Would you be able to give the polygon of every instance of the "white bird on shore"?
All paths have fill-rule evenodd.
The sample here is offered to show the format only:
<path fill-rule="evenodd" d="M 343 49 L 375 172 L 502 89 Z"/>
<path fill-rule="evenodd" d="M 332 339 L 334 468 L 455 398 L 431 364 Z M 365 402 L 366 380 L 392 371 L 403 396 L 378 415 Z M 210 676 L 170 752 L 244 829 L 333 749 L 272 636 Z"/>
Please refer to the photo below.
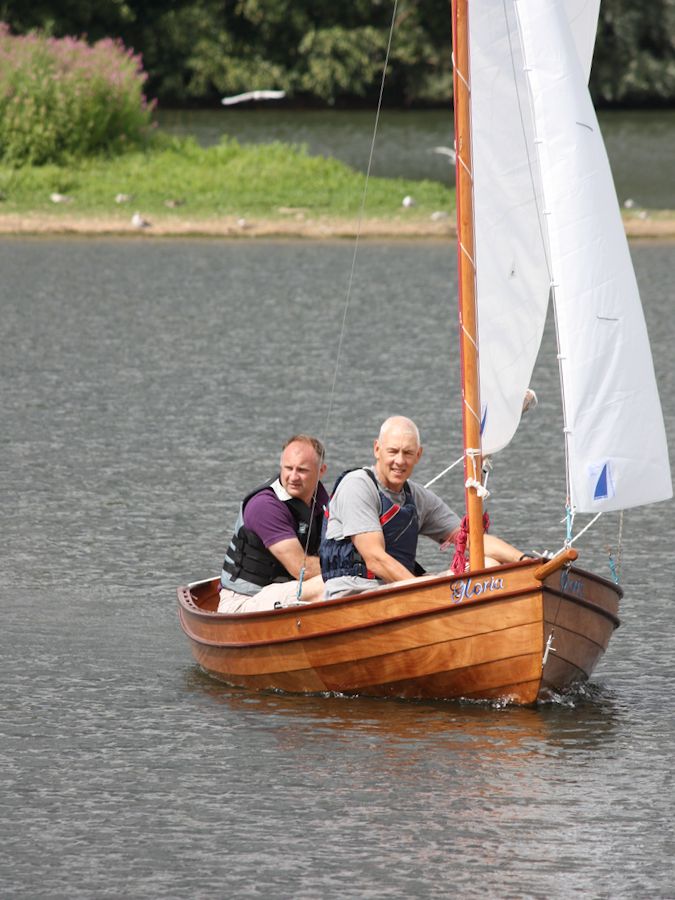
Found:
<path fill-rule="evenodd" d="M 141 214 L 137 210 L 133 215 L 131 219 L 131 224 L 136 228 L 141 229 L 151 227 L 151 223 L 147 220 L 143 218 Z"/>
<path fill-rule="evenodd" d="M 224 105 L 232 105 L 244 102 L 262 100 L 275 100 L 284 98 L 286 94 L 284 90 L 255 90 L 251 91 L 229 96 L 222 98 L 221 103 Z"/>
<path fill-rule="evenodd" d="M 56 192 L 50 193 L 50 200 L 54 203 L 67 203 L 71 202 L 71 198 L 69 196 Z"/>
<path fill-rule="evenodd" d="M 415 200 L 412 196 L 408 195 L 403 198 L 402 202 L 402 206 L 406 208 L 414 207 L 413 206 L 417 205 Z"/>

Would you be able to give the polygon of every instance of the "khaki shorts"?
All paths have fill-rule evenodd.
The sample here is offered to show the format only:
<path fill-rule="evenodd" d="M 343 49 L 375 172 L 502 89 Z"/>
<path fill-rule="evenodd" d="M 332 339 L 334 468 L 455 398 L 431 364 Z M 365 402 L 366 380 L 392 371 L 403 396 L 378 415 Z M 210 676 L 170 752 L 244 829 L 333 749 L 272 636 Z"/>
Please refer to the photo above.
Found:
<path fill-rule="evenodd" d="M 283 606 L 291 605 L 297 602 L 298 580 L 268 585 L 253 595 L 246 595 L 227 589 L 221 589 L 218 612 L 223 613 L 241 613 L 261 611 L 274 609 L 277 603 Z"/>

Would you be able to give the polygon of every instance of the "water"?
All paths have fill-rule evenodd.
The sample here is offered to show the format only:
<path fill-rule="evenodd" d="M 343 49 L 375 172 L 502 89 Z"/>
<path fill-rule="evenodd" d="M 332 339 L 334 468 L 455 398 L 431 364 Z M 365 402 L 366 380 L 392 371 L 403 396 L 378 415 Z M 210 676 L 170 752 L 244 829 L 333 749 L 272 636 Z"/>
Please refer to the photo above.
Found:
<path fill-rule="evenodd" d="M 244 107 L 198 111 L 159 111 L 159 126 L 168 133 L 195 136 L 205 147 L 217 143 L 227 134 L 242 142 L 263 143 L 275 140 L 306 145 L 311 154 L 336 157 L 363 172 L 367 168 L 374 124 L 374 111 L 284 110 L 271 106 L 254 109 Z M 599 118 L 620 201 L 632 200 L 635 205 L 658 209 L 675 209 L 675 164 L 672 157 L 675 140 L 675 110 L 600 111 Z M 380 120 L 372 174 L 385 177 L 427 178 L 454 184 L 454 172 L 447 157 L 435 152 L 433 148 L 453 146 L 452 108 L 445 110 L 423 111 L 383 110 Z"/>
<path fill-rule="evenodd" d="M 3 515 L 0 760 L 0 885 L 8 898 L 188 897 L 674 897 L 672 818 L 675 723 L 673 700 L 673 504 L 629 512 L 624 527 L 622 625 L 586 692 L 574 699 L 527 710 L 472 705 L 253 694 L 229 688 L 204 676 L 193 663 L 176 615 L 174 586 L 217 571 L 239 497 L 273 469 L 282 438 L 300 428 L 328 435 L 330 480 L 343 466 L 367 461 L 378 422 L 395 410 L 416 416 L 426 445 L 418 475 L 428 479 L 459 454 L 453 247 L 434 242 L 362 244 L 330 421 L 325 419 L 352 250 L 349 243 L 4 239 L 0 241 Z M 556 548 L 560 540 L 560 451 L 547 426 L 560 427 L 554 365 L 541 363 L 533 380 L 541 401 L 493 473 L 493 529 L 523 547 Z M 670 349 L 675 338 L 670 305 L 674 245 L 650 243 L 633 247 L 670 434 L 675 408 Z M 588 566 L 607 573 L 605 544 L 616 545 L 618 522 L 611 517 L 580 546 Z M 461 499 L 461 477 L 453 474 L 439 488 L 451 503 Z M 432 549 L 423 561 L 440 563 Z"/>

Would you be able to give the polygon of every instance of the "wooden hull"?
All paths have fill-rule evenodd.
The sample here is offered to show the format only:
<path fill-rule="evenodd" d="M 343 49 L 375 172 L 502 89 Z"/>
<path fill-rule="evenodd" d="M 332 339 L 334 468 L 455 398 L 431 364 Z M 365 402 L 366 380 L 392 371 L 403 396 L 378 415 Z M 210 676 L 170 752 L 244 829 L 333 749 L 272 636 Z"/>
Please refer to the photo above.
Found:
<path fill-rule="evenodd" d="M 267 612 L 232 615 L 217 614 L 218 578 L 178 588 L 180 622 L 201 668 L 234 686 L 305 693 L 327 692 L 413 699 L 498 699 L 528 705 L 588 679 L 617 627 L 621 588 L 580 569 L 559 569 L 541 580 L 541 561 L 529 560 L 459 577 L 443 576 L 418 579 L 358 595 Z"/>

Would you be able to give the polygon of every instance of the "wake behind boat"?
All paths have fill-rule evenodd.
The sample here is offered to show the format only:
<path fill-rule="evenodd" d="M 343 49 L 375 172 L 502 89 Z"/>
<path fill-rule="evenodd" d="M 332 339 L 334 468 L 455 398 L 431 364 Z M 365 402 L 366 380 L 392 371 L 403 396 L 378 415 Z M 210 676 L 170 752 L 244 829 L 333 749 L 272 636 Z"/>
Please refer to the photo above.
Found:
<path fill-rule="evenodd" d="M 587 88 L 599 3 L 570 0 L 454 0 L 453 13 L 458 254 L 465 482 L 470 557 L 464 575 L 426 576 L 353 596 L 246 615 L 218 614 L 218 578 L 178 588 L 180 620 L 198 664 L 234 686 L 302 692 L 334 692 L 382 697 L 503 700 L 528 705 L 588 680 L 617 626 L 621 587 L 573 565 L 576 515 L 599 514 L 668 499 L 672 493 L 665 433 L 643 313 L 604 147 Z M 485 569 L 483 550 L 484 453 L 494 455 L 509 443 L 517 429 L 541 342 L 549 300 L 553 303 L 562 394 L 567 485 L 564 549 L 552 560 L 527 560 Z"/>

